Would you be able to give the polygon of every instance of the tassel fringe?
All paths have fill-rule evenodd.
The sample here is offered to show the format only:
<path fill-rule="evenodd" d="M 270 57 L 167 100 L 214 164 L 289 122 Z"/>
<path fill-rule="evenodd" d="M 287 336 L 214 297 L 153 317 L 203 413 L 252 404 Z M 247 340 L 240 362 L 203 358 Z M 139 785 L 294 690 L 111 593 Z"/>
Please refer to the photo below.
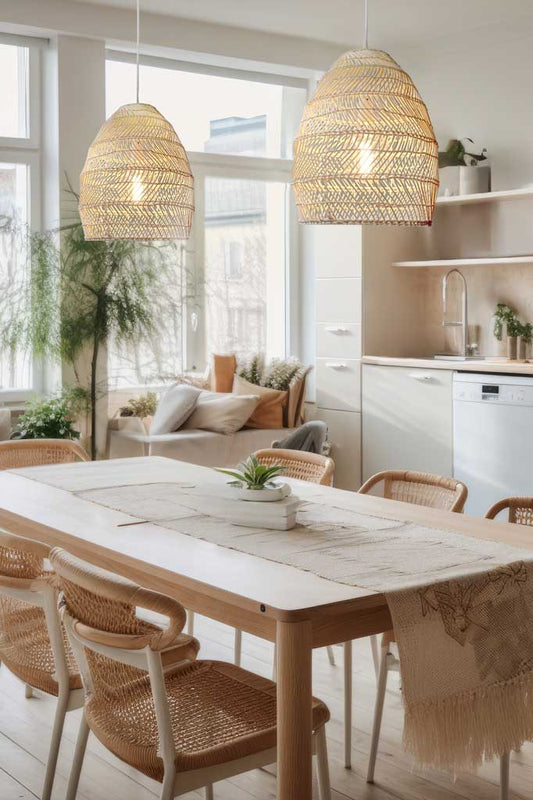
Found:
<path fill-rule="evenodd" d="M 463 693 L 436 701 L 424 701 L 405 706 L 404 747 L 414 756 L 417 766 L 446 770 L 455 774 L 466 771 L 475 771 L 484 760 L 489 761 L 514 749 L 519 749 L 525 741 L 533 739 L 533 672 L 527 672 L 508 681 L 494 684 L 480 690 Z"/>

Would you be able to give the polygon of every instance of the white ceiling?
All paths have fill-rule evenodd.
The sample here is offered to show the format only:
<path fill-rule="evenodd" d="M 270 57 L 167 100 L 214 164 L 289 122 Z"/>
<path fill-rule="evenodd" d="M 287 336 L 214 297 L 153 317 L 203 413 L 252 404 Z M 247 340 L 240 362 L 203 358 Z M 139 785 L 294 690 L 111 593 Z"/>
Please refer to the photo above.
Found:
<path fill-rule="evenodd" d="M 141 11 L 281 34 L 286 34 L 336 43 L 358 45 L 361 39 L 362 19 L 362 0 L 141 0 Z M 417 46 L 420 42 L 465 32 L 489 25 L 517 23 L 527 19 L 533 30 L 533 0 L 422 0 L 370 0 L 370 46 L 386 47 L 394 43 Z M 135 0 L 72 0 L 72 2 L 84 2 L 134 9 Z"/>

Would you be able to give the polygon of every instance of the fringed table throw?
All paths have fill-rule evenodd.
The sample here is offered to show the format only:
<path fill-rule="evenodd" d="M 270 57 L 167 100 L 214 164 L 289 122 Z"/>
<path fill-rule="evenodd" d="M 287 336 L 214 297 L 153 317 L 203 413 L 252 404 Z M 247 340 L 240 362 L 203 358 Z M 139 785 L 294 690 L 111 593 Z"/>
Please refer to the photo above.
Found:
<path fill-rule="evenodd" d="M 533 738 L 533 563 L 529 551 L 492 541 L 461 535 L 449 530 L 361 513 L 361 497 L 350 493 L 334 493 L 327 487 L 297 485 L 294 491 L 305 497 L 298 512 L 297 527 L 287 532 L 234 526 L 209 514 L 209 498 L 224 478 L 203 468 L 164 459 L 151 458 L 144 472 L 144 483 L 126 461 L 108 462 L 97 473 L 94 463 L 14 470 L 23 476 L 75 493 L 79 497 L 182 534 L 311 572 L 325 579 L 384 592 L 390 609 L 401 660 L 405 716 L 404 743 L 419 764 L 457 772 L 475 768 L 483 761 L 520 747 L 524 741 Z"/>

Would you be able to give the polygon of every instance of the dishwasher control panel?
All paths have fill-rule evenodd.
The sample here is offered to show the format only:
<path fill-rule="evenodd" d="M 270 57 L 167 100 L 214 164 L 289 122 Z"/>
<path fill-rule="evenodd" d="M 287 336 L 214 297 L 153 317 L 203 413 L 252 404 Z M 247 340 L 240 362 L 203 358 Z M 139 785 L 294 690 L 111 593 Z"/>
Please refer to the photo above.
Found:
<path fill-rule="evenodd" d="M 496 376 L 483 375 L 483 381 L 468 382 L 463 380 L 454 382 L 453 393 L 454 400 L 470 402 L 501 403 L 519 405 L 533 405 L 533 382 L 529 385 L 502 383 L 495 380 Z"/>

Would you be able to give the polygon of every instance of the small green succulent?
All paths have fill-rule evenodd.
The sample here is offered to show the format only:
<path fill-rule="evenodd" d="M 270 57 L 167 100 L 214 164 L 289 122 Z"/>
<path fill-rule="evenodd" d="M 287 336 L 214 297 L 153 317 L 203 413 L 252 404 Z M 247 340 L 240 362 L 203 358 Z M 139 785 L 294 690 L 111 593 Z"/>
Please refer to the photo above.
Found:
<path fill-rule="evenodd" d="M 236 486 L 245 487 L 251 490 L 260 490 L 269 487 L 273 485 L 273 479 L 280 476 L 283 472 L 283 465 L 277 465 L 267 466 L 260 463 L 255 455 L 251 455 L 245 462 L 241 462 L 238 466 L 238 470 L 232 470 L 219 468 L 215 471 L 228 475 L 236 480 L 230 481 L 230 485 Z"/>

